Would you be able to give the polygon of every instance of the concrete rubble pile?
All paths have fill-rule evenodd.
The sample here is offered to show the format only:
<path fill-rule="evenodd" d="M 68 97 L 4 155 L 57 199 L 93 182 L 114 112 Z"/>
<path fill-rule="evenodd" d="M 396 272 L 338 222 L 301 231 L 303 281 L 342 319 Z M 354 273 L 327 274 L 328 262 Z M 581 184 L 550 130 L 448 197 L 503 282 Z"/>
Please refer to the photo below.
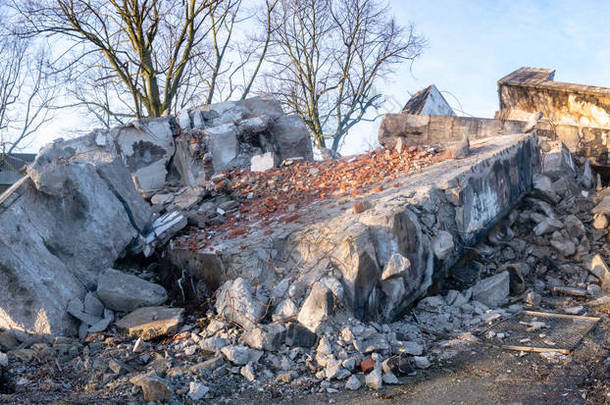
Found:
<path fill-rule="evenodd" d="M 80 370 L 95 357 L 107 359 L 88 366 L 84 383 L 125 398 L 141 394 L 145 401 L 175 402 L 239 398 L 241 390 L 278 390 L 285 400 L 307 393 L 333 393 L 341 390 L 378 389 L 388 385 L 405 383 L 414 375 L 434 365 L 441 365 L 474 342 L 490 323 L 528 308 L 549 310 L 551 292 L 558 287 L 574 287 L 593 297 L 606 289 L 610 274 L 602 258 L 593 253 L 601 251 L 607 237 L 610 194 L 605 189 L 597 192 L 582 185 L 588 182 L 584 167 L 560 145 L 541 157 L 545 164 L 543 172 L 532 173 L 532 188 L 503 221 L 496 224 L 475 246 L 476 254 L 467 261 L 455 263 L 448 275 L 442 295 L 427 296 L 419 301 L 412 310 L 392 319 L 359 319 L 348 299 L 344 281 L 339 281 L 338 273 L 321 274 L 310 285 L 286 281 L 270 284 L 274 288 L 268 292 L 264 280 L 247 277 L 228 278 L 215 293 L 215 303 L 205 315 L 185 314 L 180 308 L 148 307 L 138 309 L 122 319 L 105 334 L 93 334 L 83 342 L 70 339 L 35 344 L 27 348 L 12 347 L 9 353 L 10 365 L 21 364 L 26 368 L 40 355 L 57 357 L 65 370 Z M 392 292 L 383 281 L 399 279 L 412 268 L 414 260 L 393 252 L 380 275 L 380 293 Z M 448 258 L 456 248 L 449 243 L 449 235 L 441 232 L 430 247 L 437 258 Z M 568 297 L 563 306 L 564 313 L 584 313 L 585 308 Z M 132 336 L 130 340 L 112 337 L 122 330 Z M 374 208 L 355 214 L 349 205 L 349 211 L 359 219 Z M 161 336 L 171 339 L 159 342 Z M 106 294 L 98 289 L 98 297 Z"/>
<path fill-rule="evenodd" d="M 528 308 L 544 307 L 550 292 L 577 291 L 592 297 L 610 288 L 610 272 L 599 252 L 607 239 L 610 192 L 595 189 L 596 179 L 586 161 L 575 159 L 565 147 L 544 142 L 545 153 L 541 156 L 536 134 L 519 134 L 459 142 L 444 155 L 442 148 L 406 146 L 399 141 L 365 155 L 328 162 L 312 162 L 311 145 L 302 124 L 283 114 L 278 104 L 262 98 L 190 110 L 178 116 L 142 121 L 68 141 L 59 141 L 45 148 L 20 182 L 0 198 L 0 225 L 8 230 L 0 235 L 0 287 L 3 300 L 0 328 L 0 371 L 12 376 L 16 393 L 41 384 L 36 375 L 40 361 L 58 365 L 70 383 L 124 401 L 136 396 L 147 401 L 178 403 L 225 398 L 239 399 L 240 391 L 272 389 L 288 400 L 298 393 L 329 393 L 405 383 L 409 377 L 453 357 L 493 321 Z M 202 306 L 204 313 L 166 305 L 171 292 L 158 284 L 154 266 L 127 272 L 115 269 L 118 259 L 138 253 L 150 258 L 156 250 L 173 264 L 180 277 L 173 288 L 182 293 L 203 283 L 211 297 Z M 585 307 L 567 300 L 565 313 L 583 313 Z M 33 338 L 17 331 L 56 336 Z M 443 294 L 427 295 L 436 286 Z"/>

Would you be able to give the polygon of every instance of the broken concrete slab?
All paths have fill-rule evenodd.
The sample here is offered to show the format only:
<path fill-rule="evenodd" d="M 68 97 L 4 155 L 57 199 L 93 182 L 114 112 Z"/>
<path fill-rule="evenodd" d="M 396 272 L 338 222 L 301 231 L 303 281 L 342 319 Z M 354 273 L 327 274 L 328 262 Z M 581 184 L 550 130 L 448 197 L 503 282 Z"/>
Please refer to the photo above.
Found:
<path fill-rule="evenodd" d="M 417 299 L 422 297 L 433 283 L 443 277 L 468 246 L 472 246 L 531 189 L 533 175 L 539 171 L 540 158 L 535 135 L 514 135 L 472 142 L 473 154 L 466 159 L 445 161 L 429 167 L 421 173 L 398 178 L 396 187 L 380 192 L 365 194 L 359 197 L 370 204 L 370 209 L 358 215 L 353 214 L 350 203 L 335 199 L 316 201 L 294 213 L 300 221 L 284 222 L 272 215 L 266 216 L 267 226 L 255 221 L 244 229 L 248 236 L 248 246 L 244 245 L 242 238 L 231 235 L 231 230 L 216 233 L 203 249 L 185 249 L 181 238 L 168 253 L 176 264 L 213 285 L 221 284 L 227 279 L 241 277 L 258 280 L 258 291 L 270 293 L 282 279 L 289 277 L 292 285 L 289 291 L 300 292 L 298 296 L 290 296 L 296 302 L 308 296 L 308 288 L 333 273 L 339 276 L 344 292 L 342 302 L 344 308 L 357 319 L 383 321 L 398 317 Z M 403 276 L 404 292 L 381 285 L 383 269 L 396 252 L 409 260 L 411 267 Z M 435 255 L 432 241 L 442 231 L 450 233 L 457 248 L 440 252 L 443 261 Z"/>
<path fill-rule="evenodd" d="M 184 308 L 173 308 L 161 306 L 156 307 L 146 307 L 140 308 L 128 314 L 115 323 L 118 328 L 124 330 L 131 336 L 135 336 L 144 340 L 148 340 L 177 332 L 183 320 Z"/>
<path fill-rule="evenodd" d="M 129 312 L 141 307 L 162 305 L 167 299 L 167 293 L 163 287 L 157 284 L 152 283 L 121 271 L 112 269 L 107 269 L 99 277 L 97 289 L 97 295 L 106 307 L 116 311 Z"/>

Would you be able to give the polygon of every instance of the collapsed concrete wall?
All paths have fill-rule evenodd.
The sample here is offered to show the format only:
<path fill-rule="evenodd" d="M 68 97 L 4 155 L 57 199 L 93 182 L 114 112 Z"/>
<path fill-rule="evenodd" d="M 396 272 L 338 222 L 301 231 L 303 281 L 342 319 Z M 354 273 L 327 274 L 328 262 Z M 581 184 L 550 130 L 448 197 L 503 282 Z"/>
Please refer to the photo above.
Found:
<path fill-rule="evenodd" d="M 305 159 L 312 159 L 311 142 L 303 124 L 284 114 L 279 103 L 265 97 L 208 106 L 185 113 L 178 120 L 172 116 L 137 121 L 109 130 L 96 130 L 85 136 L 66 141 L 60 139 L 42 149 L 21 180 L 0 196 L 0 328 L 36 334 L 73 335 L 79 325 L 84 330 L 102 320 L 82 313 L 82 302 L 86 294 L 97 289 L 100 273 L 111 268 L 117 259 L 127 252 L 159 247 L 169 239 L 168 231 L 176 232 L 186 226 L 186 218 L 175 211 L 155 220 L 152 208 L 146 200 L 168 186 L 209 185 L 210 177 L 220 171 L 232 167 L 249 167 L 251 157 L 269 149 L 280 158 L 298 156 Z M 197 131 L 201 131 L 197 140 L 205 142 L 205 149 L 192 148 Z M 206 154 L 213 165 L 209 172 L 192 170 L 206 167 Z M 103 302 L 107 309 L 117 309 L 113 303 Z M 142 280 L 142 284 L 154 289 L 158 287 Z M 120 294 L 126 294 L 120 286 L 116 286 Z M 155 297 L 168 297 L 159 293 Z"/>
<path fill-rule="evenodd" d="M 327 305 L 328 293 L 334 298 L 335 308 L 344 308 L 335 315 L 345 314 L 363 320 L 387 321 L 395 319 L 435 281 L 444 276 L 468 246 L 472 245 L 531 188 L 533 175 L 541 168 L 536 136 L 512 135 L 472 142 L 474 154 L 466 159 L 441 162 L 426 169 L 421 173 L 400 178 L 394 187 L 357 197 L 365 211 L 351 209 L 353 201 L 320 200 L 292 214 L 298 221 L 283 221 L 272 216 L 250 226 L 245 232 L 228 229 L 224 233 L 215 232 L 214 237 L 205 248 L 193 249 L 190 242 L 206 235 L 191 235 L 176 241 L 168 254 L 177 267 L 189 270 L 196 278 L 205 280 L 212 289 L 228 280 L 245 279 L 257 286 L 256 295 L 263 303 L 271 298 L 270 314 L 281 313 L 287 308 L 298 309 L 299 321 L 314 332 L 333 310 L 333 305 Z M 311 302 L 319 302 L 318 311 L 327 312 L 322 316 L 311 316 Z"/>
<path fill-rule="evenodd" d="M 495 117 L 502 120 L 518 120 L 527 121 L 531 113 L 542 112 L 545 119 L 538 128 L 541 135 L 560 140 L 566 144 L 572 152 L 590 158 L 595 165 L 605 167 L 610 165 L 608 153 L 608 136 L 610 132 L 610 88 L 553 81 L 555 70 L 523 67 L 498 80 L 498 91 L 500 108 Z"/>

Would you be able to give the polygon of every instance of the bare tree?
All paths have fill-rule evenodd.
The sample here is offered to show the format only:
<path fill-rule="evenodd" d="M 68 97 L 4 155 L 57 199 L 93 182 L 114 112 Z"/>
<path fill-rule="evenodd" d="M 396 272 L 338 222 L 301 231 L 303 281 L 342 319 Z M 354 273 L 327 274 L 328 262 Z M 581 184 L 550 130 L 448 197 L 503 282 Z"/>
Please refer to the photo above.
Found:
<path fill-rule="evenodd" d="M 4 21 L 0 21 L 0 160 L 4 160 L 6 156 L 21 149 L 40 129 L 40 128 L 51 119 L 49 107 L 54 97 L 53 87 L 45 70 L 45 59 L 44 54 L 34 51 L 31 43 L 10 34 Z M 4 8 L 0 7 L 0 12 L 5 12 Z"/>
<path fill-rule="evenodd" d="M 267 51 L 269 38 L 255 47 L 244 48 L 245 37 L 236 31 L 236 27 L 251 20 L 255 9 L 244 7 L 244 0 L 11 0 L 13 6 L 24 18 L 30 36 L 44 35 L 59 39 L 60 51 L 55 51 L 54 69 L 70 83 L 68 94 L 73 102 L 67 103 L 68 107 L 82 106 L 106 126 L 114 125 L 130 118 L 156 117 L 198 103 L 225 100 L 239 94 L 243 99 L 249 93 L 260 69 L 252 69 L 246 74 L 246 65 L 256 64 L 260 67 Z M 264 0 L 263 14 L 269 15 L 278 0 Z"/>
<path fill-rule="evenodd" d="M 384 98 L 375 88 L 375 83 L 389 73 L 399 63 L 415 60 L 420 54 L 425 43 L 423 38 L 416 34 L 413 24 L 403 29 L 387 14 L 388 6 L 376 0 L 281 0 L 279 6 L 272 12 L 271 41 L 274 49 L 269 58 L 273 66 L 267 77 L 267 84 L 270 92 L 276 95 L 290 111 L 296 113 L 310 129 L 316 146 L 321 149 L 329 147 L 336 152 L 351 128 L 360 121 L 375 119 L 366 114 L 380 107 Z"/>

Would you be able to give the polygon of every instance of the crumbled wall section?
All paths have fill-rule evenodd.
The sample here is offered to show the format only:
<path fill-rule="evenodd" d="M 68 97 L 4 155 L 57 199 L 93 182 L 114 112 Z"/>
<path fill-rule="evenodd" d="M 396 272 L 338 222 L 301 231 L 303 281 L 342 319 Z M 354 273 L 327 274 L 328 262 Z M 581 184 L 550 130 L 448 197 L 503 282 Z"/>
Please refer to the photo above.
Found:
<path fill-rule="evenodd" d="M 448 142 L 460 141 L 466 136 L 473 140 L 508 134 L 521 133 L 526 123 L 519 121 L 506 121 L 490 119 L 467 117 L 426 115 L 418 115 L 402 113 L 386 114 L 382 119 L 378 134 L 378 139 L 381 144 L 387 147 L 392 147 L 398 138 L 402 138 L 405 143 L 412 145 L 442 145 Z"/>
<path fill-rule="evenodd" d="M 610 88 L 601 87 L 554 81 L 555 70 L 537 68 L 523 67 L 498 80 L 498 87 L 500 108 L 495 117 L 502 120 L 516 120 L 527 121 L 531 113 L 542 112 L 545 118 L 539 129 L 539 135 L 557 138 L 566 144 L 572 152 L 592 159 L 594 164 L 601 166 L 609 166 L 608 149 L 608 135 L 610 135 Z"/>
<path fill-rule="evenodd" d="M 363 320 L 387 321 L 397 318 L 417 299 L 423 296 L 433 282 L 445 276 L 452 265 L 504 215 L 510 210 L 531 187 L 533 175 L 541 169 L 536 135 L 510 135 L 472 142 L 474 154 L 467 159 L 445 161 L 429 167 L 418 174 L 401 178 L 397 186 L 360 197 L 371 208 L 356 214 L 351 208 L 355 201 L 318 201 L 299 214 L 301 221 L 286 224 L 282 227 L 270 229 L 262 225 L 247 236 L 247 244 L 239 237 L 218 234 L 212 246 L 203 251 L 192 251 L 178 248 L 169 251 L 170 258 L 178 265 L 214 286 L 238 277 L 249 279 L 276 301 L 289 297 L 300 306 L 312 285 L 318 280 L 333 285 L 328 279 L 339 279 L 343 289 L 336 291 L 347 314 Z M 387 280 L 382 277 L 392 256 L 397 254 L 408 259 L 410 266 Z M 273 286 L 291 285 L 286 291 L 272 293 Z"/>

